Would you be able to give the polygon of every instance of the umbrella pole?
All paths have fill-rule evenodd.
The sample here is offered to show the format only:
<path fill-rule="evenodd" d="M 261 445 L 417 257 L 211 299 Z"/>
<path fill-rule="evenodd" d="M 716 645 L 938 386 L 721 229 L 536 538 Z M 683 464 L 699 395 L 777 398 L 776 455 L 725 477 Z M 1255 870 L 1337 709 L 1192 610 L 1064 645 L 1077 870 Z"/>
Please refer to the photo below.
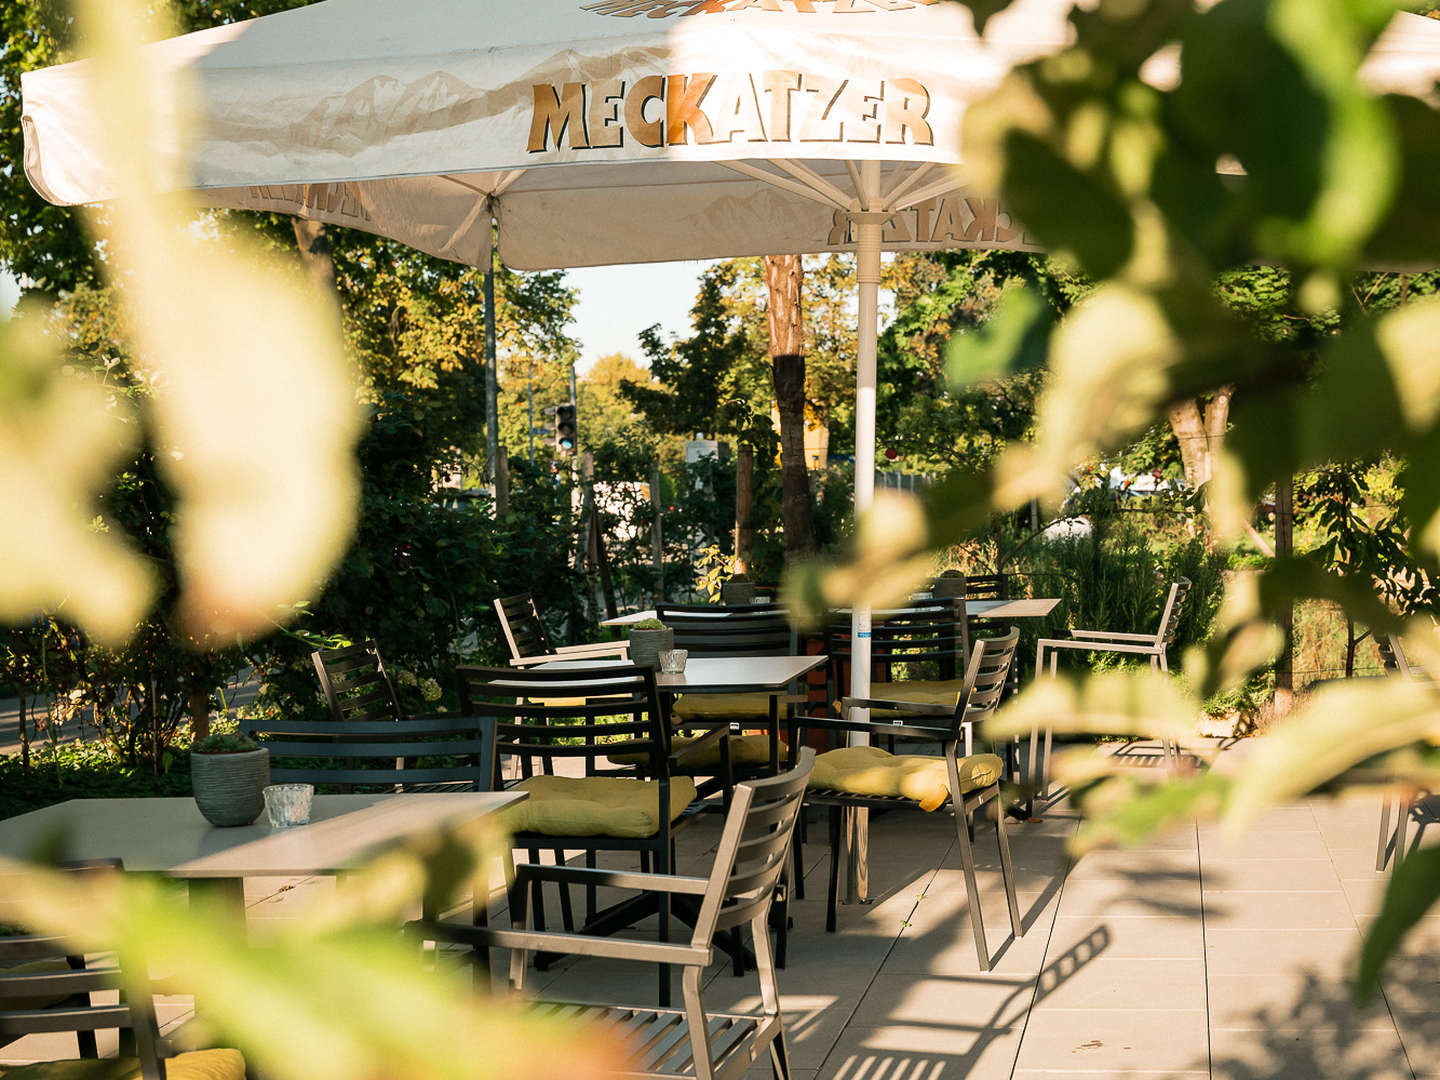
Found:
<path fill-rule="evenodd" d="M 856 519 L 869 512 L 873 502 L 874 479 L 876 379 L 882 232 L 886 214 L 868 212 L 852 215 L 857 251 L 858 312 L 854 500 Z M 852 607 L 850 697 L 864 699 L 870 696 L 871 664 L 871 608 L 861 601 Z M 847 901 L 864 903 L 868 897 L 868 810 L 854 808 L 849 823 L 849 863 Z M 868 733 L 852 731 L 850 745 L 866 745 L 869 741 Z M 852 718 L 868 720 L 868 710 L 852 710 Z"/>
<path fill-rule="evenodd" d="M 496 250 L 494 230 L 494 220 L 492 216 L 488 252 L 483 278 L 485 375 L 485 416 L 487 447 L 487 477 L 492 487 L 492 497 L 499 503 L 501 478 L 498 462 L 501 453 L 498 426 L 498 385 L 494 267 Z"/>

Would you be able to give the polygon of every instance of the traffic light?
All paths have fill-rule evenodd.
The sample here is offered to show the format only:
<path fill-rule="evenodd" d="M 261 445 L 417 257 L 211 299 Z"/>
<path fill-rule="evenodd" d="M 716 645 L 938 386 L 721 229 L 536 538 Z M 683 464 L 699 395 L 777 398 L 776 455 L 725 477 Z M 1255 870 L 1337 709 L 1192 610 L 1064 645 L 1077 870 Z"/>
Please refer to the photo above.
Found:
<path fill-rule="evenodd" d="M 569 402 L 557 405 L 555 419 L 555 445 L 557 453 L 566 455 L 575 453 L 578 444 L 578 435 L 575 403 Z"/>

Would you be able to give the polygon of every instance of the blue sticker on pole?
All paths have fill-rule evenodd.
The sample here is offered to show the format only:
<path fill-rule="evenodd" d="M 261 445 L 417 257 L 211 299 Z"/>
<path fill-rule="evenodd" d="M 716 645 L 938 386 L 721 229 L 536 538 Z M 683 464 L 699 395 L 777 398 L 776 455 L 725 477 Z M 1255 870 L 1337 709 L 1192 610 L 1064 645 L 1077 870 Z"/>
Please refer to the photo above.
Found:
<path fill-rule="evenodd" d="M 869 639 L 873 636 L 871 631 L 859 631 L 856 635 L 858 638 Z"/>

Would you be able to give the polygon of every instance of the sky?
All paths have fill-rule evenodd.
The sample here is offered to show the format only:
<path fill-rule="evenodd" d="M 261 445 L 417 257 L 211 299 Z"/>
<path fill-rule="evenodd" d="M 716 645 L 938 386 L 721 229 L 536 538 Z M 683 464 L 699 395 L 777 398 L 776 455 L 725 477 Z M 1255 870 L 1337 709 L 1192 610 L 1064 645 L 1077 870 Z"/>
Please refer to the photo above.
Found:
<path fill-rule="evenodd" d="M 570 333 L 581 342 L 580 371 L 586 370 L 599 357 L 618 352 L 626 354 L 638 362 L 642 359 L 636 337 L 642 330 L 658 322 L 669 333 L 684 333 L 690 328 L 689 313 L 697 295 L 699 275 L 709 263 L 698 261 L 588 268 L 567 271 L 567 279 L 580 295 Z M 19 293 L 14 279 L 0 269 L 0 314 L 9 313 Z"/>

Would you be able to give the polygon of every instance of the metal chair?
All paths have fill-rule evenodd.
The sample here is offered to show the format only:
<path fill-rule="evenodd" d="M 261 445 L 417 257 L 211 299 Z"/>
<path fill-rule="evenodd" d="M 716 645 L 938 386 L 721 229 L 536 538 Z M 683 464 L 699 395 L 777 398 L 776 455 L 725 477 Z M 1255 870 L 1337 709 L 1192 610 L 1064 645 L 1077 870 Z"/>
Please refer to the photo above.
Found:
<path fill-rule="evenodd" d="M 965 599 L 956 597 L 921 601 L 894 612 L 874 612 L 870 643 L 872 678 L 871 697 L 886 700 L 886 719 L 934 715 L 930 707 L 938 704 L 953 707 L 965 689 L 965 672 L 971 650 Z M 830 658 L 828 700 L 832 703 L 845 696 L 845 668 L 852 655 L 851 623 L 849 616 L 832 619 L 826 631 L 824 650 Z"/>
<path fill-rule="evenodd" d="M 738 784 L 708 877 L 686 877 L 562 866 L 517 866 L 517 904 L 512 907 L 513 929 L 442 928 L 442 940 L 479 947 L 510 948 L 510 980 L 516 990 L 523 990 L 527 956 L 534 951 L 619 959 L 682 968 L 683 1010 L 594 1005 L 571 1006 L 575 1020 L 611 1023 L 628 1051 L 625 1076 L 685 1078 L 689 1080 L 736 1080 L 768 1049 L 776 1080 L 788 1080 L 791 1074 L 767 919 L 786 861 L 815 756 L 808 748 L 800 753 L 798 766 L 782 775 Z M 524 902 L 525 884 L 541 881 L 627 889 L 662 898 L 662 908 L 673 897 L 699 904 L 688 944 L 531 931 Z M 718 1014 L 706 1010 L 701 986 L 717 934 L 747 926 L 752 930 L 761 1003 L 757 1014 Z"/>
<path fill-rule="evenodd" d="M 1408 825 L 1421 800 L 1412 798 L 1408 799 L 1399 793 L 1387 794 L 1383 797 L 1375 871 L 1383 871 L 1392 849 L 1396 868 L 1406 855 Z M 1376 643 L 1381 662 L 1386 671 L 1418 682 L 1423 685 L 1434 688 L 1437 682 L 1425 668 L 1412 664 L 1407 656 L 1400 638 L 1392 633 Z M 1392 808 L 1396 818 L 1393 830 L 1390 824 Z"/>
<path fill-rule="evenodd" d="M 79 1061 L 72 1059 L 32 1064 L 13 1071 L 38 1080 L 51 1076 L 61 1080 L 90 1074 L 80 1062 L 91 1062 L 108 1077 L 138 1076 L 143 1080 L 166 1080 L 169 1051 L 160 1035 L 151 994 L 122 995 L 115 1004 L 96 1004 L 92 995 L 122 989 L 121 973 L 111 961 L 92 966 L 57 937 L 23 934 L 0 937 L 0 1047 L 31 1034 L 75 1033 Z M 213 1080 L 245 1080 L 246 1065 L 241 1053 L 232 1049 L 212 1049 L 181 1054 L 170 1058 L 177 1074 L 204 1076 Z M 123 1059 L 99 1062 L 96 1031 L 118 1030 Z M 122 869 L 117 859 L 75 868 L 77 873 Z"/>
<path fill-rule="evenodd" d="M 1013 628 L 1004 638 L 977 640 L 965 676 L 965 689 L 955 707 L 929 706 L 913 720 L 917 707 L 911 706 L 903 720 L 875 719 L 897 703 L 875 698 L 844 700 L 842 719 L 803 717 L 795 726 L 848 734 L 858 732 L 939 743 L 944 764 L 944 787 L 932 793 L 933 805 L 918 802 L 912 793 L 878 794 L 859 791 L 858 786 L 870 786 L 879 770 L 892 765 L 928 767 L 936 758 L 919 755 L 888 755 L 876 750 L 863 765 L 864 776 L 855 788 L 821 785 L 840 773 L 829 768 L 831 755 L 848 754 L 842 749 L 817 758 L 817 773 L 806 796 L 807 804 L 829 806 L 831 859 L 826 929 L 836 929 L 840 864 L 848 857 L 842 834 L 842 811 L 858 809 L 883 810 L 921 806 L 936 810 L 948 804 L 952 812 L 966 881 L 968 906 L 980 969 L 990 970 L 971 835 L 970 816 L 987 803 L 995 800 L 994 819 L 1012 931 L 1017 938 L 1023 935 L 1003 808 L 999 803 L 1004 764 L 997 755 L 971 753 L 974 725 L 989 716 L 999 704 L 1018 641 L 1019 631 Z M 869 720 L 853 720 L 852 709 L 869 709 Z"/>
<path fill-rule="evenodd" d="M 531 594 L 523 593 L 511 597 L 497 598 L 494 604 L 504 639 L 511 655 L 510 664 L 517 667 L 529 666 L 555 660 L 627 659 L 629 641 L 599 642 L 557 647 L 552 644 Z"/>
<path fill-rule="evenodd" d="M 515 785 L 531 792 L 512 817 L 514 848 L 528 850 L 531 863 L 538 863 L 541 849 L 555 850 L 557 863 L 565 863 L 565 851 L 582 851 L 592 867 L 598 851 L 636 851 L 643 870 L 667 875 L 674 869 L 674 834 L 703 809 L 692 780 L 681 774 L 685 758 L 721 743 L 723 759 L 727 732 L 718 729 L 677 749 L 673 746 L 670 719 L 657 691 L 654 672 L 648 667 L 625 665 L 574 670 L 459 668 L 466 716 L 493 718 L 496 726 L 496 764 L 506 757 L 515 759 L 522 779 Z M 586 888 L 586 933 L 609 934 L 655 912 L 654 906 L 628 904 L 597 911 L 594 886 Z M 635 763 L 622 765 L 607 760 L 616 745 L 612 740 L 623 740 Z M 536 918 L 545 926 L 540 878 L 531 880 Z M 562 885 L 559 897 L 566 927 L 572 925 L 569 890 Z M 669 933 L 669 906 L 659 907 L 661 940 Z M 580 763 L 582 776 L 555 767 L 566 760 Z M 669 1004 L 669 984 L 661 971 L 661 1005 Z"/>
<path fill-rule="evenodd" d="M 1103 652 L 1148 658 L 1152 670 L 1168 672 L 1167 650 L 1176 635 L 1187 595 L 1193 584 L 1188 579 L 1180 578 L 1170 586 L 1156 633 L 1148 634 L 1073 629 L 1068 639 L 1040 639 L 1037 644 L 1036 678 L 1040 677 L 1044 669 L 1047 649 L 1050 657 L 1050 674 L 1057 673 L 1060 651 Z M 1031 784 L 1042 799 L 1048 794 L 1048 779 L 1053 746 L 1053 728 L 1046 726 L 1043 755 L 1036 752 L 1039 745 L 1039 725 L 1031 731 Z M 1166 738 L 1161 746 L 1168 766 L 1178 763 L 1179 745 Z"/>
<path fill-rule="evenodd" d="M 687 650 L 692 658 L 796 655 L 796 632 L 784 609 L 768 605 L 660 605 L 656 617 L 674 632 L 674 648 Z M 671 708 L 677 729 L 728 726 L 737 737 L 747 729 L 761 728 L 766 734 L 762 764 L 759 743 L 740 738 L 731 740 L 731 753 L 741 759 L 734 763 L 747 776 L 756 768 L 774 774 L 779 768 L 779 733 L 783 707 L 787 715 L 791 705 L 807 700 L 800 694 L 737 693 L 680 695 Z"/>

